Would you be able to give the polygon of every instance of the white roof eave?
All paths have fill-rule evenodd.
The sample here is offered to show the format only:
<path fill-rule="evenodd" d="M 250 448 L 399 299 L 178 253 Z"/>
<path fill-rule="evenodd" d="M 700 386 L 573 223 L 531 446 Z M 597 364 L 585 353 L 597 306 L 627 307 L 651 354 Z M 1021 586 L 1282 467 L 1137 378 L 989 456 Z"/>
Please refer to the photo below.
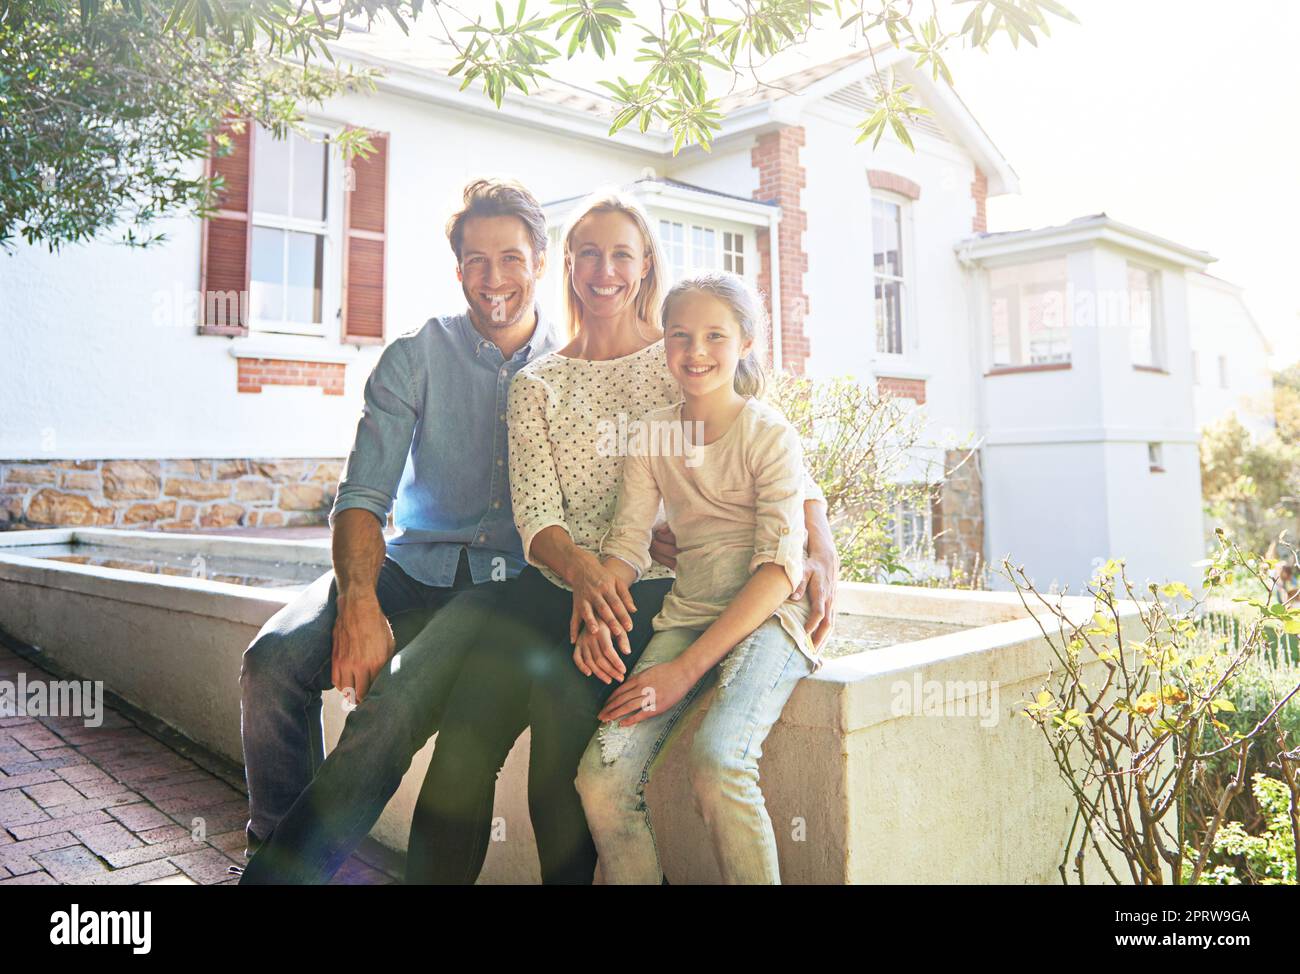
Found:
<path fill-rule="evenodd" d="M 1104 214 L 1058 226 L 970 237 L 958 242 L 953 247 L 963 262 L 981 263 L 1016 256 L 1031 257 L 1038 252 L 1086 245 L 1107 244 L 1144 255 L 1171 264 L 1201 272 L 1217 258 L 1207 253 L 1114 220 Z"/>

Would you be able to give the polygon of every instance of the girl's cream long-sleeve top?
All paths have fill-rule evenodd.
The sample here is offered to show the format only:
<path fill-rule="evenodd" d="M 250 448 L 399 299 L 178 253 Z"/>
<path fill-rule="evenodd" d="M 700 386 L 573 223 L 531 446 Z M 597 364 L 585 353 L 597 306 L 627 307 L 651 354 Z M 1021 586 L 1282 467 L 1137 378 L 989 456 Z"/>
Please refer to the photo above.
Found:
<path fill-rule="evenodd" d="M 661 501 L 678 546 L 676 580 L 653 623 L 654 629 L 685 628 L 704 630 L 714 622 L 761 565 L 774 562 L 785 570 L 794 589 L 802 582 L 805 542 L 803 457 L 798 434 L 776 407 L 750 398 L 737 418 L 719 438 L 707 445 L 692 445 L 682 432 L 681 403 L 651 411 L 643 417 L 628 445 L 615 516 L 601 547 L 602 554 L 618 557 L 642 573 L 652 566 L 649 551 L 652 530 Z M 805 628 L 810 606 L 806 597 L 801 602 L 784 601 L 774 614 L 801 651 L 817 666 L 821 661 Z"/>

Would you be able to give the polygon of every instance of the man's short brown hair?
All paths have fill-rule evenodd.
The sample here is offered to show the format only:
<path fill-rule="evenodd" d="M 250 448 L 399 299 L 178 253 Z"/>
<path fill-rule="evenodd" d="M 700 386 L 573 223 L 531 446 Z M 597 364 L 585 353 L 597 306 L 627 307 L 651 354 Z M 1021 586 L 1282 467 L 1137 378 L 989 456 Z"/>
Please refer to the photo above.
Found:
<path fill-rule="evenodd" d="M 478 217 L 513 216 L 522 221 L 530 239 L 534 256 L 539 256 L 547 250 L 547 232 L 545 216 L 535 197 L 522 185 L 514 180 L 485 178 L 472 181 L 464 188 L 463 207 L 449 218 L 445 229 L 448 239 L 459 265 L 465 225 L 469 219 Z"/>

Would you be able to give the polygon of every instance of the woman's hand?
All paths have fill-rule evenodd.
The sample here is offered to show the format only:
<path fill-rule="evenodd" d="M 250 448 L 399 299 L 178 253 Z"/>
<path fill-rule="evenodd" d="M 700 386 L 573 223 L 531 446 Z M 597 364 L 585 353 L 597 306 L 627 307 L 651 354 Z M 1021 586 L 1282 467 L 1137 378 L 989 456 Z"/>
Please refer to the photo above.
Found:
<path fill-rule="evenodd" d="M 594 631 L 588 627 L 584 626 L 577 640 L 573 658 L 580 671 L 587 676 L 595 675 L 607 685 L 616 680 L 621 682 L 626 672 L 626 666 L 613 648 L 610 629 L 600 622 Z"/>
<path fill-rule="evenodd" d="M 608 628 L 624 654 L 631 653 L 626 634 L 633 626 L 631 614 L 637 611 L 628 587 L 624 580 L 601 564 L 597 557 L 580 549 L 575 549 L 573 566 L 566 579 L 573 590 L 573 611 L 571 616 L 570 641 L 577 643 L 580 626 L 584 625 L 593 633 L 599 631 L 598 623 L 603 622 Z"/>
<path fill-rule="evenodd" d="M 601 721 L 619 721 L 620 726 L 630 726 L 642 720 L 667 712 L 680 701 L 699 679 L 679 659 L 649 667 L 631 677 L 613 693 L 598 716 Z"/>

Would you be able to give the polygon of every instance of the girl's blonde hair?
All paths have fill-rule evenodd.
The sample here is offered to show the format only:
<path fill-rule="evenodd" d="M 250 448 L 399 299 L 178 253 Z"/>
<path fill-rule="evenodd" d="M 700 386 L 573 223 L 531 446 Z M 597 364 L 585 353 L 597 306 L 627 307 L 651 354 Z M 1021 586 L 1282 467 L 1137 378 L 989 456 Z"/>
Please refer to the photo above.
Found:
<path fill-rule="evenodd" d="M 610 187 L 597 190 L 580 203 L 565 224 L 562 241 L 565 269 L 564 300 L 564 315 L 567 338 L 575 338 L 581 328 L 582 304 L 576 293 L 572 278 L 573 259 L 572 240 L 577 227 L 589 214 L 614 212 L 624 214 L 634 222 L 641 234 L 645 252 L 650 255 L 650 266 L 646 276 L 642 278 L 636 300 L 636 312 L 639 320 L 646 321 L 654 332 L 660 330 L 660 292 L 665 283 L 661 271 L 665 267 L 661 248 L 656 234 L 652 231 L 649 217 L 639 203 L 616 188 Z"/>
<path fill-rule="evenodd" d="M 672 302 L 689 293 L 705 293 L 726 304 L 741 331 L 742 338 L 752 342 L 751 350 L 737 364 L 734 382 L 735 391 L 742 396 L 761 398 L 766 386 L 766 374 L 762 353 L 766 345 L 768 318 L 763 301 L 755 289 L 743 278 L 730 272 L 718 271 L 697 274 L 674 284 L 665 296 L 660 319 L 668 322 Z"/>

